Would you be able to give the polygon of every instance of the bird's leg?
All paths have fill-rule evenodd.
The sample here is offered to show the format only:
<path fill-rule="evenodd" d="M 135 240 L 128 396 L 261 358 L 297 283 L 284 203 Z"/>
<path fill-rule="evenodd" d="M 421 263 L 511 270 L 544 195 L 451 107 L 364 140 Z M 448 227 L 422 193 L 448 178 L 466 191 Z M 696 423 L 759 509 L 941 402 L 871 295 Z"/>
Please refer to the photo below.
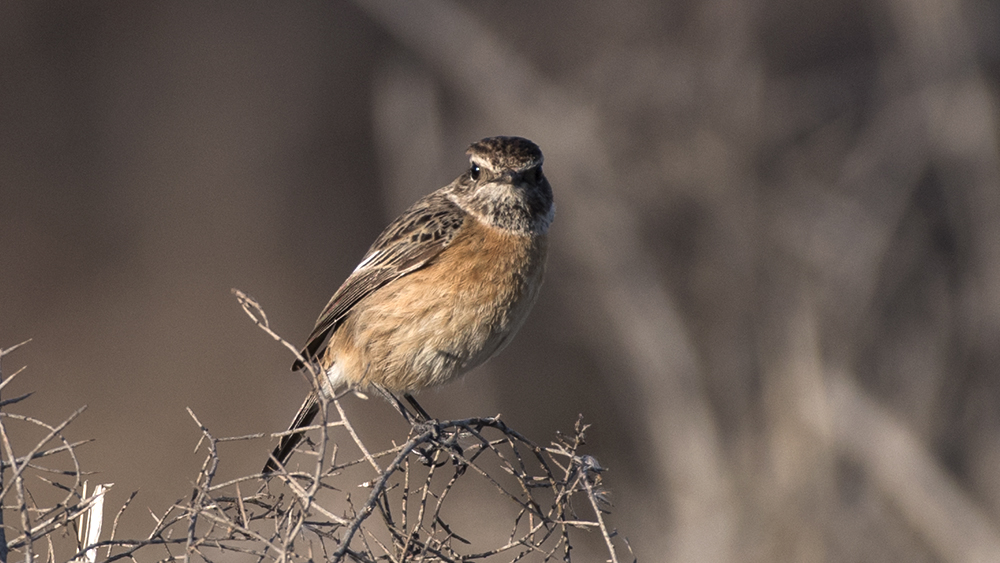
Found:
<path fill-rule="evenodd" d="M 412 426 L 422 421 L 418 420 L 418 417 L 413 415 L 393 393 L 379 385 L 372 384 L 371 387 L 382 396 L 401 414 L 406 422 Z"/>
<path fill-rule="evenodd" d="M 429 422 L 432 419 L 411 394 L 407 393 L 404 393 L 404 397 L 410 404 L 415 410 L 419 418 L 418 422 L 423 423 Z"/>
<path fill-rule="evenodd" d="M 390 402 L 418 434 L 427 429 L 433 429 L 433 441 L 440 443 L 439 429 L 436 421 L 432 420 L 419 403 L 408 393 L 403 393 L 404 397 L 416 411 L 416 415 L 412 414 L 393 393 L 378 385 L 371 385 L 374 389 Z M 423 464 L 429 466 L 440 466 L 445 462 L 435 463 L 434 459 L 435 445 L 424 444 L 414 450 L 422 459 Z M 453 443 L 442 445 L 457 452 L 460 456 L 462 449 Z"/>
<path fill-rule="evenodd" d="M 463 453 L 463 448 L 457 442 L 460 433 L 456 430 L 442 434 L 438 421 L 431 418 L 413 396 L 404 392 L 404 397 L 417 412 L 419 417 L 422 418 L 415 426 L 419 426 L 418 431 L 425 429 L 434 429 L 433 439 L 441 449 L 450 450 L 452 459 L 456 461 L 461 460 Z M 421 450 L 425 465 L 443 466 L 446 461 L 435 463 L 433 459 L 432 449 Z"/>

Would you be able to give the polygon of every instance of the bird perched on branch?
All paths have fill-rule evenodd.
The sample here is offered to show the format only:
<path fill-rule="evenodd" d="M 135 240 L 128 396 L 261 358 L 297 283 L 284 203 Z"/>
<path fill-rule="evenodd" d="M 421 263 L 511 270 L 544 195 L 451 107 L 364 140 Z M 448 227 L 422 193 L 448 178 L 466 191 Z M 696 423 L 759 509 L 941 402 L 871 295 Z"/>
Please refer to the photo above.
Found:
<path fill-rule="evenodd" d="M 300 355 L 318 365 L 320 392 L 331 398 L 338 387 L 372 388 L 384 395 L 410 423 L 430 419 L 410 393 L 447 382 L 484 363 L 507 345 L 526 318 L 537 297 L 543 276 L 547 250 L 547 233 L 555 212 L 551 188 L 542 171 L 543 155 L 535 143 L 520 137 L 489 137 L 470 146 L 470 168 L 450 184 L 420 199 L 385 229 L 321 313 Z M 268 475 L 284 464 L 303 436 L 302 432 L 283 436 L 263 470 Z M 319 411 L 319 398 L 314 390 L 305 400 L 288 430 L 307 427 Z M 412 415 L 394 394 L 401 393 L 417 413 Z M 305 367 L 301 361 L 294 362 L 293 371 Z"/>

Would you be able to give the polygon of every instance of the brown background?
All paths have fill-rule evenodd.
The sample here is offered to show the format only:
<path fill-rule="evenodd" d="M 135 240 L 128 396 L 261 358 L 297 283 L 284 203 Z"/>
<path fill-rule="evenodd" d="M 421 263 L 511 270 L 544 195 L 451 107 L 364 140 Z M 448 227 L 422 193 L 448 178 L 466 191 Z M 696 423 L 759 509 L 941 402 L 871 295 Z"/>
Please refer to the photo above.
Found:
<path fill-rule="evenodd" d="M 29 366 L 5 394 L 37 393 L 15 409 L 55 423 L 85 403 L 90 409 L 70 428 L 71 437 L 98 439 L 80 452 L 97 482 L 115 482 L 112 505 L 139 488 L 130 534 L 150 529 L 144 513 L 187 495 L 201 458 L 191 452 L 199 434 L 183 409 L 189 405 L 217 436 L 283 430 L 308 387 L 287 369 L 290 355 L 252 326 L 228 291 L 236 286 L 259 298 L 277 331 L 293 342 L 304 340 L 319 310 L 384 225 L 411 202 L 462 173 L 468 143 L 495 133 L 528 136 L 542 147 L 558 205 L 549 277 L 533 316 L 507 351 L 469 378 L 420 397 L 428 411 L 443 418 L 502 413 L 511 425 L 543 443 L 582 413 L 594 425 L 587 449 L 603 463 L 616 510 L 610 522 L 628 536 L 642 561 L 961 561 L 995 557 L 1000 541 L 1000 168 L 997 155 L 1000 4 L 983 0 L 808 1 L 399 2 L 360 0 L 353 2 L 3 2 L 0 6 L 0 347 L 35 339 L 4 362 L 4 374 Z M 346 405 L 371 440 L 400 439 L 406 428 L 385 403 L 348 399 Z M 226 450 L 224 474 L 257 471 L 268 447 L 260 441 Z"/>

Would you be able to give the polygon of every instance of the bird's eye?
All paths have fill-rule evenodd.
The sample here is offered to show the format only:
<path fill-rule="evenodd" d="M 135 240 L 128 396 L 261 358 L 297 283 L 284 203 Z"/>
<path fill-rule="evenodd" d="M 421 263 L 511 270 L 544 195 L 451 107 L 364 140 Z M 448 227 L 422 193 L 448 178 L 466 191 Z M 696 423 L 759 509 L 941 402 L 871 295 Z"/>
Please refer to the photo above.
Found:
<path fill-rule="evenodd" d="M 478 180 L 480 176 L 480 166 L 473 164 L 470 169 L 469 173 L 472 180 Z"/>

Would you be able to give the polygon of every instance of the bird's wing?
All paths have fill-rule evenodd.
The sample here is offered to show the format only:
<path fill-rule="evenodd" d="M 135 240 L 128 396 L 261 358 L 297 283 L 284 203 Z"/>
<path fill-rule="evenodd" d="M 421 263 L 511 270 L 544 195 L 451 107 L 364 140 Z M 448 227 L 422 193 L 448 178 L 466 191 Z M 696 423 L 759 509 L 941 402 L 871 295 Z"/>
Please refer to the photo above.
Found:
<path fill-rule="evenodd" d="M 369 249 L 361 262 L 333 296 L 322 312 L 301 354 L 307 358 L 315 358 L 328 343 L 330 335 L 358 302 L 388 283 L 426 266 L 445 248 L 449 245 L 464 221 L 465 212 L 439 191 L 422 198 L 386 228 Z M 295 361 L 292 370 L 302 368 L 301 362 Z"/>

